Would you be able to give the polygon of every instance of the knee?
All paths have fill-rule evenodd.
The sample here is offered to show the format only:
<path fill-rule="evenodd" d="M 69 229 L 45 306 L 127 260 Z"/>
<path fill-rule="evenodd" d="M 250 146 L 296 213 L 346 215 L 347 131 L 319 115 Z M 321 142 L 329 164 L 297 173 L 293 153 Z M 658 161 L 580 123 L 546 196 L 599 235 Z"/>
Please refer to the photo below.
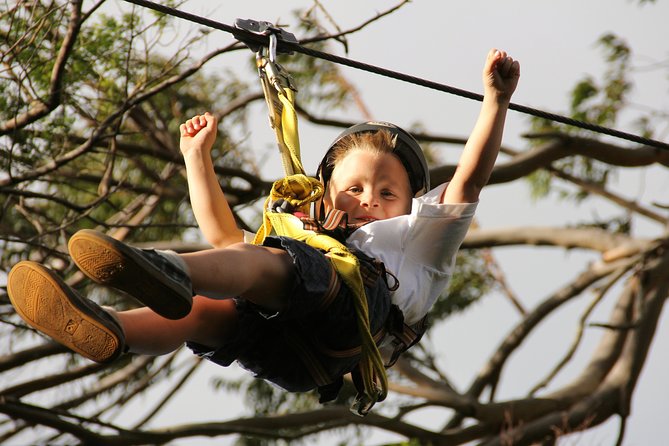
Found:
<path fill-rule="evenodd" d="M 193 302 L 191 311 L 187 317 L 193 319 L 193 322 L 202 325 L 214 325 L 220 323 L 227 323 L 236 318 L 236 306 L 234 300 L 230 299 L 214 299 L 197 295 L 193 297 Z"/>
<path fill-rule="evenodd" d="M 246 264 L 255 269 L 267 273 L 274 273 L 282 275 L 291 270 L 292 266 L 292 261 L 289 255 L 285 250 L 278 248 L 250 244 L 241 242 L 243 243 L 236 243 L 225 248 L 238 253 Z"/>
<path fill-rule="evenodd" d="M 238 316 L 234 300 L 230 299 L 219 300 L 196 295 L 193 300 L 193 305 L 190 313 L 187 317 L 194 328 L 191 340 L 204 345 L 215 347 L 224 343 L 236 331 L 238 322 Z"/>

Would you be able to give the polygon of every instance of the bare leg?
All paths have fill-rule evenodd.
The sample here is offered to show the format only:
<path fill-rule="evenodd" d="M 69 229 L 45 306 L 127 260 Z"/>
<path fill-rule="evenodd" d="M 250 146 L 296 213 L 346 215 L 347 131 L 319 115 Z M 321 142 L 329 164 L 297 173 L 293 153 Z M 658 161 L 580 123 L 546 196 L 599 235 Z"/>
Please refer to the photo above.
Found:
<path fill-rule="evenodd" d="M 224 343 L 236 330 L 238 320 L 234 300 L 217 300 L 195 295 L 191 312 L 184 318 L 176 320 L 165 319 L 146 307 L 116 313 L 124 331 L 126 343 L 129 347 L 131 352 L 152 355 L 159 355 L 169 353 L 177 349 L 187 341 L 192 341 L 215 349 Z"/>
<path fill-rule="evenodd" d="M 164 318 L 147 307 L 117 313 L 125 335 L 126 343 L 133 353 L 160 355 L 174 351 L 186 341 L 192 341 L 216 349 L 236 331 L 238 319 L 234 301 L 228 298 L 239 296 L 272 311 L 278 311 L 284 308 L 287 301 L 287 293 L 294 274 L 293 264 L 288 254 L 280 249 L 237 243 L 222 249 L 214 249 L 181 255 L 188 267 L 194 291 L 200 295 L 194 297 L 191 312 L 183 318 L 174 320 Z"/>
<path fill-rule="evenodd" d="M 284 308 L 287 302 L 289 288 L 294 276 L 294 267 L 289 255 L 284 250 L 242 243 L 237 243 L 222 249 L 215 249 L 182 255 L 181 257 L 187 264 L 195 293 L 214 298 L 228 298 L 238 296 L 242 297 L 256 304 L 273 311 L 278 311 Z"/>

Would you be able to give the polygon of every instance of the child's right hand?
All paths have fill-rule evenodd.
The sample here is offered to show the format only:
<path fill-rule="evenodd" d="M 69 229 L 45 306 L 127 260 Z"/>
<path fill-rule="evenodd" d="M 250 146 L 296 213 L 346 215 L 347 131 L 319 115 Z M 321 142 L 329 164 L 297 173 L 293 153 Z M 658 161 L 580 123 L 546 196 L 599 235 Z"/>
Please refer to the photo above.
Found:
<path fill-rule="evenodd" d="M 217 132 L 217 121 L 216 117 L 208 112 L 203 115 L 197 115 L 180 125 L 180 150 L 184 156 L 194 151 L 202 150 L 211 151 Z"/>

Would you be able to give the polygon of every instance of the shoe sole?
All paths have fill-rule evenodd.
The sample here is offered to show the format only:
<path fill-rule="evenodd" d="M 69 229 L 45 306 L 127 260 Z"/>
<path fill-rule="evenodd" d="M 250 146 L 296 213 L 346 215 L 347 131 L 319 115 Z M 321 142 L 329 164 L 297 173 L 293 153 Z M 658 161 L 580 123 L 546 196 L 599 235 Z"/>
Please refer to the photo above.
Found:
<path fill-rule="evenodd" d="M 100 284 L 113 287 L 132 296 L 158 314 L 169 319 L 179 319 L 184 317 L 190 312 L 192 304 L 192 296 L 185 296 L 183 290 L 179 290 L 160 270 L 123 243 L 113 238 L 91 230 L 80 230 L 71 237 L 68 244 L 69 253 L 77 266 L 90 279 Z"/>
<path fill-rule="evenodd" d="M 34 262 L 23 261 L 15 265 L 8 274 L 7 289 L 10 300 L 16 311 L 26 323 L 77 353 L 96 362 L 107 363 L 117 358 L 122 352 L 122 334 L 115 328 L 110 327 L 81 302 L 81 298 L 52 271 Z"/>

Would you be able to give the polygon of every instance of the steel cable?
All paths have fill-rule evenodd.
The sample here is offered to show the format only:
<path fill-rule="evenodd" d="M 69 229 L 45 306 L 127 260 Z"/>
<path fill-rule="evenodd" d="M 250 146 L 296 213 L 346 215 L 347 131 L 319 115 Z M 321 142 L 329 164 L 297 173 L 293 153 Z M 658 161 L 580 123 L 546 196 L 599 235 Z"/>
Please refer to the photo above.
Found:
<path fill-rule="evenodd" d="M 428 88 L 466 98 L 478 101 L 484 100 L 482 95 L 425 79 L 391 70 L 313 49 L 295 43 L 278 40 L 277 45 L 277 52 L 296 52 L 335 63 Z M 511 103 L 509 109 L 522 113 L 579 128 L 633 142 L 669 151 L 669 144 L 664 142 L 563 116 L 522 105 Z M 129 3 L 148 8 L 169 15 L 233 34 L 234 37 L 242 42 L 269 46 L 269 37 L 260 35 L 203 17 L 146 0 L 123 0 Z"/>

